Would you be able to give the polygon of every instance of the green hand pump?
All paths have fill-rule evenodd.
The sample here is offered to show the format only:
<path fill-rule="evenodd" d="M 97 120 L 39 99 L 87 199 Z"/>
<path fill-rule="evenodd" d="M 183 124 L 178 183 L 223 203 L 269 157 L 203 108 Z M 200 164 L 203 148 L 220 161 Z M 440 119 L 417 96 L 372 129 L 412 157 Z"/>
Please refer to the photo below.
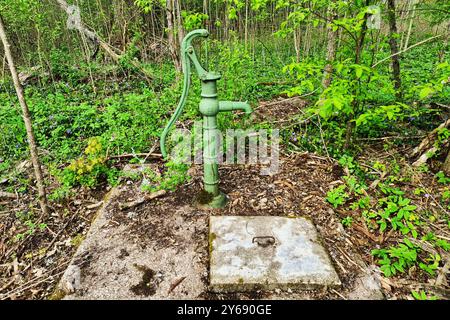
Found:
<path fill-rule="evenodd" d="M 164 130 L 161 136 L 160 145 L 162 155 L 167 159 L 167 152 L 165 146 L 167 135 L 172 125 L 176 122 L 182 111 L 185 105 L 189 90 L 190 82 L 191 62 L 201 81 L 201 100 L 198 108 L 203 116 L 203 152 L 204 174 L 204 190 L 211 195 L 210 200 L 205 206 L 215 208 L 220 208 L 225 206 L 227 198 L 219 189 L 218 159 L 216 150 L 217 146 L 217 116 L 219 112 L 238 110 L 243 110 L 247 114 L 251 114 L 252 110 L 249 104 L 245 102 L 219 101 L 217 91 L 217 81 L 222 77 L 218 73 L 205 70 L 201 65 L 192 46 L 192 41 L 199 37 L 205 38 L 209 36 L 209 31 L 202 29 L 193 31 L 186 35 L 181 45 L 181 55 L 184 78 L 184 82 L 183 91 L 178 106 Z"/>

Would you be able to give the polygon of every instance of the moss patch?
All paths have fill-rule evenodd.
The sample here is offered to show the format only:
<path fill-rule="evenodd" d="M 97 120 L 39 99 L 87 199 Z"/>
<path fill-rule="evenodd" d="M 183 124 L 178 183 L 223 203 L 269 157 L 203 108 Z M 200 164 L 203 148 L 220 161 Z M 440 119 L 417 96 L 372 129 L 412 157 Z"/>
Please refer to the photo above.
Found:
<path fill-rule="evenodd" d="M 48 298 L 48 300 L 61 300 L 66 296 L 66 292 L 64 290 L 60 289 L 56 289 Z"/>
<path fill-rule="evenodd" d="M 195 199 L 195 201 L 201 205 L 205 205 L 210 203 L 214 198 L 214 195 L 202 189 L 197 195 Z"/>
<path fill-rule="evenodd" d="M 213 250 L 213 242 L 217 237 L 218 236 L 214 233 L 210 233 L 209 240 L 209 252 L 211 253 Z"/>
<path fill-rule="evenodd" d="M 155 294 L 157 286 L 154 281 L 155 273 L 156 275 L 155 271 L 145 266 L 142 266 L 135 264 L 134 265 L 138 270 L 142 272 L 142 279 L 138 284 L 131 287 L 130 289 L 134 294 L 142 296 L 150 296 Z"/>

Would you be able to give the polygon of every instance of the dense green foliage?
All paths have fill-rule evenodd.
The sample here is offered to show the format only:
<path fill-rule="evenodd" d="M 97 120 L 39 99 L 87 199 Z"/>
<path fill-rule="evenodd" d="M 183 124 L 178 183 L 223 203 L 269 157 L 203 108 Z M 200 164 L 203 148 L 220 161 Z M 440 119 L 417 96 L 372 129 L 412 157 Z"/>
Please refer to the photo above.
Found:
<path fill-rule="evenodd" d="M 398 276 L 416 268 L 425 277 L 434 277 L 441 262 L 440 254 L 431 254 L 410 239 L 420 239 L 441 252 L 450 250 L 449 242 L 423 227 L 439 219 L 450 226 L 447 209 L 450 209 L 450 178 L 441 169 L 424 165 L 414 169 L 421 173 L 428 173 L 441 192 L 432 196 L 443 216 L 420 208 L 417 199 L 432 197 L 422 184 L 413 191 L 406 188 L 414 179 L 414 174 L 394 155 L 385 161 L 370 159 L 363 168 L 356 159 L 366 151 L 366 141 L 376 141 L 378 149 L 387 152 L 400 146 L 414 148 L 423 136 L 447 120 L 450 101 L 450 73 L 448 35 L 450 6 L 447 1 L 396 1 L 393 19 L 385 1 L 305 0 L 216 0 L 212 1 L 144 0 L 129 1 L 81 0 L 72 2 L 80 7 L 83 22 L 112 48 L 116 58 L 80 31 L 66 28 L 67 15 L 54 0 L 5 0 L 0 3 L 0 13 L 5 22 L 19 70 L 26 74 L 25 91 L 41 156 L 48 175 L 59 180 L 60 187 L 49 198 L 54 201 L 67 197 L 78 185 L 88 188 L 117 184 L 121 174 L 117 164 L 111 157 L 126 154 L 144 154 L 158 144 L 161 131 L 178 103 L 183 88 L 179 68 L 179 35 L 197 28 L 207 28 L 211 34 L 210 40 L 195 44 L 200 60 L 212 70 L 220 72 L 223 76 L 219 83 L 220 98 L 226 100 L 249 101 L 255 108 L 261 102 L 281 97 L 306 99 L 306 106 L 287 123 L 267 122 L 252 124 L 266 128 L 280 128 L 284 151 L 309 151 L 337 159 L 345 171 L 341 183 L 328 189 L 326 200 L 340 214 L 345 229 L 360 224 L 381 238 L 383 246 L 368 250 L 386 277 Z M 5 69 L 0 80 L 0 178 L 14 176 L 17 163 L 29 157 L 25 128 L 12 82 Z M 146 171 L 142 176 L 152 183 L 146 191 L 172 190 L 189 180 L 186 166 L 168 162 L 161 175 Z M 189 127 L 199 116 L 200 85 L 194 76 L 185 112 L 180 119 Z M 450 130 L 441 127 L 434 142 L 434 159 L 444 160 L 448 152 Z M 241 128 L 248 124 L 243 118 L 230 113 L 219 114 L 219 128 Z M 381 9 L 381 28 L 372 28 L 367 23 L 377 12 L 375 5 Z M 32 224 L 32 218 L 17 217 L 33 231 L 46 226 Z M 29 181 L 18 175 L 18 192 L 26 192 Z M 423 291 L 413 291 L 412 296 L 418 300 L 434 299 Z M 401 242 L 391 244 L 387 240 L 393 233 L 402 238 Z M 393 57 L 399 57 L 399 74 L 395 74 Z M 397 32 L 392 31 L 393 21 L 397 24 Z M 400 77 L 401 85 L 396 87 L 396 77 Z M 134 155 L 132 162 L 143 160 Z M 393 43 L 399 50 L 393 55 Z M 327 76 L 332 80 L 324 85 Z"/>

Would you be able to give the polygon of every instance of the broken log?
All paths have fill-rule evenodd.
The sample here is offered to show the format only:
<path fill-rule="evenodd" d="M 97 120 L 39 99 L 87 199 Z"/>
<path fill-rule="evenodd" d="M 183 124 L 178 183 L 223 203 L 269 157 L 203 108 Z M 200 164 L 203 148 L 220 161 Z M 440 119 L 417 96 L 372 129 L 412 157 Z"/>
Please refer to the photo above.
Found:
<path fill-rule="evenodd" d="M 438 127 L 436 128 L 428 134 L 416 148 L 414 148 L 411 154 L 411 157 L 416 157 L 424 153 L 424 151 L 429 150 L 437 136 L 438 136 L 439 130 L 446 128 L 450 126 L 450 119 L 448 119 Z"/>
<path fill-rule="evenodd" d="M 411 166 L 418 167 L 426 163 L 430 157 L 431 158 L 438 150 L 438 148 L 434 147 L 432 147 L 422 154 Z"/>

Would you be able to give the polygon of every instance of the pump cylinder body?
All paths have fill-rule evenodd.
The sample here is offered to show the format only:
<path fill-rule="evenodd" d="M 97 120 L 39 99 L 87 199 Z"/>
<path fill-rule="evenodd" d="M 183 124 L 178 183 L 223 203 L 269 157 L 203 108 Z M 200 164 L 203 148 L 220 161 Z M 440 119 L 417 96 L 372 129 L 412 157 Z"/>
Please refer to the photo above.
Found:
<path fill-rule="evenodd" d="M 204 173 L 204 190 L 216 197 L 220 195 L 219 186 L 218 159 L 217 150 L 219 135 L 217 127 L 217 115 L 219 112 L 219 103 L 217 93 L 217 81 L 215 80 L 202 80 L 202 89 L 200 107 L 199 105 L 200 111 L 203 115 L 203 151 Z"/>

